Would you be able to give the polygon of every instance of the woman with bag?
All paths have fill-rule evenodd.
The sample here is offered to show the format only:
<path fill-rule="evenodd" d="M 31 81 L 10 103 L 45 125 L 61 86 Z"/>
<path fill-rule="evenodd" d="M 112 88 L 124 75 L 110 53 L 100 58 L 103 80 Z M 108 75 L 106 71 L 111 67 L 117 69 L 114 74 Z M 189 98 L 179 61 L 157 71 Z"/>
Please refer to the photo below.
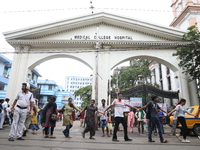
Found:
<path fill-rule="evenodd" d="M 72 98 L 69 98 L 68 101 L 68 103 L 64 104 L 62 108 L 58 110 L 60 111 L 64 111 L 63 118 L 63 126 L 66 126 L 66 129 L 62 131 L 65 137 L 67 138 L 71 138 L 70 135 L 70 129 L 73 125 L 73 120 L 74 122 L 73 116 L 75 117 L 73 113 L 74 109 L 79 110 L 77 111 L 82 111 L 78 109 L 72 102 Z"/>
<path fill-rule="evenodd" d="M 95 100 L 91 100 L 90 105 L 86 106 L 81 112 L 84 112 L 86 109 L 86 115 L 85 119 L 86 127 L 84 131 L 82 133 L 82 137 L 85 138 L 85 133 L 90 132 L 90 136 L 89 139 L 96 139 L 92 136 L 95 136 L 95 112 L 101 113 L 103 114 L 105 113 L 99 110 L 98 109 L 95 105 Z"/>
<path fill-rule="evenodd" d="M 177 111 L 177 121 L 182 125 L 181 130 L 182 136 L 183 134 L 183 139 L 181 140 L 180 135 L 181 134 L 176 134 L 176 136 L 180 142 L 181 141 L 183 142 L 181 143 L 190 143 L 190 141 L 186 139 L 187 131 L 188 131 L 185 118 L 184 114 L 186 113 L 195 117 L 196 117 L 196 116 L 190 113 L 184 109 L 183 105 L 187 104 L 186 103 L 186 100 L 185 99 L 181 99 L 178 103 L 178 104 L 175 109 L 171 111 L 168 115 L 169 115 L 174 112 Z"/>
<path fill-rule="evenodd" d="M 42 122 L 41 126 L 42 124 L 42 127 L 45 127 L 45 134 L 44 138 L 57 138 L 53 135 L 54 129 L 55 125 L 56 127 L 56 122 L 58 113 L 57 110 L 57 106 L 55 102 L 56 101 L 56 97 L 54 96 L 53 95 L 50 99 L 50 101 L 45 107 L 43 113 Z M 50 135 L 48 134 L 49 132 L 49 128 L 50 130 Z"/>

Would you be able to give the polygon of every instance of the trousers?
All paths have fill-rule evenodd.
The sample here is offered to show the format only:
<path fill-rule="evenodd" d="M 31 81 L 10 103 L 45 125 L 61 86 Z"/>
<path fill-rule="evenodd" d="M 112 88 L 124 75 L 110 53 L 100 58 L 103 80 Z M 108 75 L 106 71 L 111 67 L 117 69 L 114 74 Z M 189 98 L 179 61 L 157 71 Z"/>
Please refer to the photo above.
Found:
<path fill-rule="evenodd" d="M 18 138 L 22 137 L 23 130 L 25 119 L 26 121 L 27 111 L 29 110 L 25 109 L 21 109 L 17 107 L 16 106 L 14 111 L 13 118 L 13 123 L 12 123 L 9 135 L 9 137 L 14 137 L 16 133 L 17 137 Z"/>

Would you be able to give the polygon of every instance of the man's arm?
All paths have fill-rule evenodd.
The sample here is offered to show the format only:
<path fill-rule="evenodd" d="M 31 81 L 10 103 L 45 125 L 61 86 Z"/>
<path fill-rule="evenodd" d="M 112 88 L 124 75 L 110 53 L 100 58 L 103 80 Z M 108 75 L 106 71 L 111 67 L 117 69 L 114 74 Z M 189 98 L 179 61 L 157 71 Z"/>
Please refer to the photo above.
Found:
<path fill-rule="evenodd" d="M 160 109 L 160 110 L 168 115 L 168 113 L 164 110 L 161 108 Z"/>
<path fill-rule="evenodd" d="M 104 113 L 113 106 L 112 104 L 104 110 Z"/>
<path fill-rule="evenodd" d="M 15 111 L 14 110 L 14 108 L 17 102 L 17 100 L 15 99 L 11 108 L 11 112 Z"/>
<path fill-rule="evenodd" d="M 146 105 L 144 106 L 143 106 L 137 110 L 146 109 L 147 107 L 147 105 Z"/>
<path fill-rule="evenodd" d="M 136 109 L 138 112 L 138 108 L 135 107 L 128 104 L 125 104 L 125 106 L 127 106 L 131 108 Z"/>
<path fill-rule="evenodd" d="M 34 102 L 30 101 L 30 109 L 28 113 L 31 114 L 31 110 L 32 112 Z"/>

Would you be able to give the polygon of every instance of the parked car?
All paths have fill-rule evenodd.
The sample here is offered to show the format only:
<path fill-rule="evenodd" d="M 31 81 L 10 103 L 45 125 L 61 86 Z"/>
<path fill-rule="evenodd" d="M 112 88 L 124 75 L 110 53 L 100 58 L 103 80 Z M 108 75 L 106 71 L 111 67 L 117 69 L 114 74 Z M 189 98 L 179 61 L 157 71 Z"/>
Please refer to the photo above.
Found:
<path fill-rule="evenodd" d="M 186 112 L 185 116 L 186 122 L 188 128 L 188 132 L 189 134 L 191 130 L 195 135 L 200 136 L 200 116 L 199 109 L 199 105 L 194 105 L 196 106 L 192 106 L 188 108 L 187 107 L 187 111 L 195 115 L 198 115 L 198 118 L 192 117 L 194 116 L 188 115 Z M 173 116 L 171 116 L 170 119 L 170 124 L 172 124 Z M 178 122 L 178 127 L 182 127 L 181 126 Z"/>

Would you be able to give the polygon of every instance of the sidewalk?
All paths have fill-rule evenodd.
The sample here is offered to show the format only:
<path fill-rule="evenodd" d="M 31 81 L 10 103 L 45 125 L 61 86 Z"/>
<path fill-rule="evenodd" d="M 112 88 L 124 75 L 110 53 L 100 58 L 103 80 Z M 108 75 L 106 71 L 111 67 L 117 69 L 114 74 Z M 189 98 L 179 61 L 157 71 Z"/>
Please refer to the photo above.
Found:
<path fill-rule="evenodd" d="M 99 150 L 123 150 L 121 149 L 130 150 L 153 150 L 158 149 L 167 150 L 171 149 L 182 150 L 195 150 L 199 149 L 200 144 L 200 140 L 195 136 L 187 136 L 191 143 L 182 143 L 175 138 L 177 137 L 171 136 L 166 135 L 168 134 L 164 134 L 164 138 L 168 140 L 168 143 L 160 143 L 158 136 L 153 136 L 153 139 L 157 142 L 153 143 L 149 143 L 147 140 L 147 134 L 137 134 L 137 128 L 134 128 L 134 133 L 129 133 L 129 138 L 133 138 L 133 141 L 127 142 L 123 140 L 124 132 L 119 130 L 117 134 L 119 142 L 113 142 L 111 137 L 101 137 L 102 135 L 101 129 L 99 127 L 99 131 L 96 132 L 95 140 L 89 139 L 89 133 L 87 133 L 85 139 L 82 138 L 81 133 L 84 128 L 79 127 L 79 121 L 75 121 L 73 126 L 71 130 L 70 139 L 64 137 L 62 130 L 65 128 L 62 126 L 62 122 L 57 122 L 57 125 L 53 134 L 57 137 L 54 139 L 44 138 L 41 128 L 37 133 L 39 134 L 32 135 L 30 130 L 28 133 L 25 141 L 21 141 L 15 140 L 14 142 L 8 141 L 8 136 L 10 128 L 11 127 L 5 126 L 5 130 L 0 130 L 0 150 L 14 150 L 12 149 L 19 150 L 23 149 L 26 150 L 65 150 L 87 150 L 85 149 L 92 150 L 96 149 Z M 166 124 L 165 127 L 165 132 L 169 134 L 170 128 Z M 179 131 L 179 129 L 176 130 Z"/>

